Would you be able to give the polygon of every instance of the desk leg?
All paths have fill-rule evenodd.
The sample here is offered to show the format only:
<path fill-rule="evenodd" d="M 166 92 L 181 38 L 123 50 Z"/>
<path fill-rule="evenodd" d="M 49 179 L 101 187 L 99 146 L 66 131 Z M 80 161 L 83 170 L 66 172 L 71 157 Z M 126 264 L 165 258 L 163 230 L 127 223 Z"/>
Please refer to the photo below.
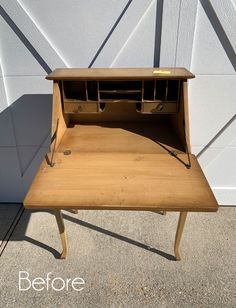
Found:
<path fill-rule="evenodd" d="M 67 243 L 67 239 L 65 227 L 62 215 L 60 210 L 56 210 L 54 211 L 58 227 L 60 233 L 61 241 L 63 249 L 63 250 L 60 257 L 61 259 L 65 259 L 67 255 L 68 247 Z"/>
<path fill-rule="evenodd" d="M 176 232 L 175 241 L 174 249 L 175 253 L 176 261 L 180 261 L 181 260 L 179 252 L 179 246 L 182 235 L 183 230 L 185 223 L 186 218 L 187 216 L 187 212 L 180 212 L 179 219 Z"/>

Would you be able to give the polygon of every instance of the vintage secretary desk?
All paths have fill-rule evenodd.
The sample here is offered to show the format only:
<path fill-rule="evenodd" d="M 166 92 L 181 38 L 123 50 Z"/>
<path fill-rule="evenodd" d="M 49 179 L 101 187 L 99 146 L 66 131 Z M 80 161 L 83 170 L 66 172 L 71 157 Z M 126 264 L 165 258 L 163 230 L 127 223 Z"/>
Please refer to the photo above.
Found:
<path fill-rule="evenodd" d="M 187 80 L 195 76 L 183 68 L 107 68 L 71 69 L 57 69 L 45 78 L 53 81 L 53 99 L 51 151 L 46 156 L 24 200 L 24 207 L 30 209 L 48 209 L 54 211 L 59 229 L 63 250 L 60 258 L 65 258 L 67 253 L 67 241 L 65 228 L 61 212 L 62 209 L 161 211 L 176 211 L 180 212 L 177 228 L 174 248 L 176 260 L 180 260 L 179 246 L 187 212 L 217 212 L 218 205 L 196 158 L 190 151 L 189 131 Z"/>

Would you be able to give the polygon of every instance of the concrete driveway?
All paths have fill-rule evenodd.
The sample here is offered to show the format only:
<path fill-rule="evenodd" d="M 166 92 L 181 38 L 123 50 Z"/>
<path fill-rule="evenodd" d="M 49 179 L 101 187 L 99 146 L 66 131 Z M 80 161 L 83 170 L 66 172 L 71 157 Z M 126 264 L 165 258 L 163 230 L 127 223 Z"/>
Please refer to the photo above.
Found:
<path fill-rule="evenodd" d="M 24 211 L 22 215 L 18 213 L 19 205 L 0 205 L 1 226 L 2 254 L 0 260 L 1 267 L 0 298 L 0 307 L 138 307 L 236 307 L 236 208 L 222 208 L 216 213 L 191 213 L 187 218 L 185 230 L 181 244 L 181 250 L 182 262 L 173 261 L 173 245 L 178 216 L 176 213 L 169 213 L 165 216 L 153 212 L 81 211 L 77 214 L 63 211 L 69 239 L 69 254 L 66 260 L 58 260 L 58 253 L 61 249 L 59 236 L 54 216 L 49 212 L 38 212 Z M 71 282 L 79 276 L 81 282 L 74 289 Z M 18 222 L 15 228 L 11 224 L 13 217 L 18 215 Z M 11 234 L 9 241 L 5 235 L 11 226 Z M 35 284 L 33 279 L 40 277 Z M 46 286 L 46 277 L 49 281 Z"/>

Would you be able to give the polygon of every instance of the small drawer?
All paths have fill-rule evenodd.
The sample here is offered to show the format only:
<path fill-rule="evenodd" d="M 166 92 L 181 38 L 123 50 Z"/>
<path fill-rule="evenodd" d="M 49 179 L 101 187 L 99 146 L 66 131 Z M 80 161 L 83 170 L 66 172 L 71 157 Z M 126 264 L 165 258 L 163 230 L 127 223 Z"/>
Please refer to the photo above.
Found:
<path fill-rule="evenodd" d="M 64 101 L 64 112 L 67 113 L 97 113 L 99 112 L 98 103 L 96 102 L 92 102 L 84 101 L 86 102 L 76 101 Z"/>
<path fill-rule="evenodd" d="M 154 114 L 159 113 L 177 113 L 178 111 L 178 103 L 176 102 L 143 102 L 142 105 L 142 113 Z"/>

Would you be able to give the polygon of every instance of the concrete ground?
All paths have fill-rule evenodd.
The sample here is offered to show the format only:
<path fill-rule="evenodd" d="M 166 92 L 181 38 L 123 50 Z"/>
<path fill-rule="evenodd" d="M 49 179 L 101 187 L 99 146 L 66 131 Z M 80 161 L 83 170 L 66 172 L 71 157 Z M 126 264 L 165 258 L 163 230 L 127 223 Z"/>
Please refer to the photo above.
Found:
<path fill-rule="evenodd" d="M 216 213 L 190 213 L 187 219 L 181 246 L 182 262 L 173 261 L 173 245 L 178 214 L 168 212 L 166 217 L 154 212 L 80 211 L 78 215 L 63 211 L 69 239 L 69 252 L 67 260 L 58 260 L 58 253 L 61 249 L 59 237 L 54 216 L 48 212 L 38 212 L 24 211 L 9 240 L 4 237 L 11 224 L 9 217 L 15 217 L 20 206 L 14 205 L 0 205 L 1 225 L 2 255 L 0 259 L 1 272 L 0 291 L 0 307 L 140 307 L 236 307 L 236 208 L 222 208 Z M 45 288 L 41 291 L 34 290 L 32 286 L 26 291 L 19 291 L 19 271 L 28 271 L 30 282 L 38 276 L 46 280 L 47 273 L 51 272 L 47 291 L 45 284 L 38 285 L 34 288 Z M 63 282 L 68 278 L 82 277 L 85 282 L 83 291 L 75 291 L 68 283 L 68 292 L 65 288 L 60 291 L 53 290 L 63 288 Z M 21 280 L 21 287 L 26 288 L 30 285 L 26 280 Z M 54 283 L 52 288 L 52 278 Z"/>

